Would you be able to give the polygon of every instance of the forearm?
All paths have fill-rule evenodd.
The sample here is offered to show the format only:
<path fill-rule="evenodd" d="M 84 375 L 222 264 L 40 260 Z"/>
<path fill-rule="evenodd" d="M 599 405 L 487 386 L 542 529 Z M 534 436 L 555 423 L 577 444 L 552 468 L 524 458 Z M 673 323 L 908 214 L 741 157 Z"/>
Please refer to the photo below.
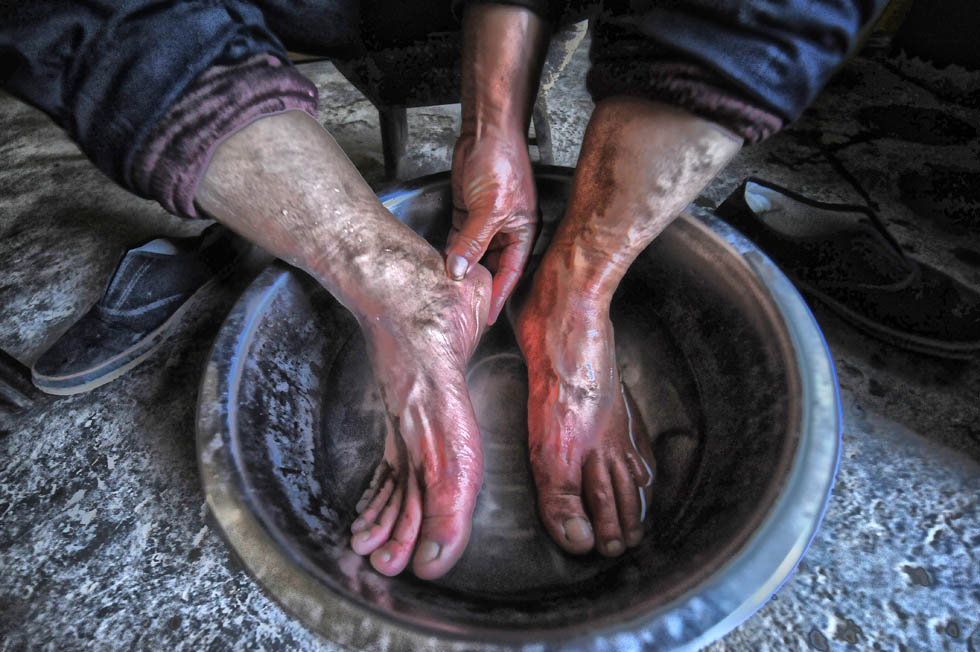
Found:
<path fill-rule="evenodd" d="M 478 4 L 468 7 L 464 21 L 464 40 L 462 66 L 462 133 L 480 137 L 486 129 L 513 129 L 526 135 L 548 40 L 548 26 L 539 16 L 527 9 L 501 4 Z"/>
<path fill-rule="evenodd" d="M 334 140 L 313 118 L 302 112 L 292 111 L 261 119 L 233 134 L 218 146 L 199 185 L 195 199 L 200 208 L 276 256 L 310 273 L 361 320 L 386 316 L 390 306 L 401 305 L 410 298 L 401 293 L 407 281 L 439 283 L 443 276 L 441 255 L 386 210 Z"/>
<path fill-rule="evenodd" d="M 714 123 L 669 106 L 635 98 L 615 97 L 600 101 L 588 125 L 567 211 L 547 252 L 544 272 L 577 284 L 578 290 L 608 300 L 633 261 L 649 244 L 697 195 L 717 174 L 739 150 L 742 140 Z"/>

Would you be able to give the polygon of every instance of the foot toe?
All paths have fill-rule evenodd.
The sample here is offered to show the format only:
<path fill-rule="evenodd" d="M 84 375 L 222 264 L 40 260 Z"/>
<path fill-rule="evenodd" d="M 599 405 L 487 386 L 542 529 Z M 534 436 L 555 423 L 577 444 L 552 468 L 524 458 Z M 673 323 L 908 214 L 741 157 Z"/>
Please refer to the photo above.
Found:
<path fill-rule="evenodd" d="M 421 514 L 420 493 L 414 475 L 407 482 L 405 495 L 397 521 L 393 529 L 389 540 L 372 553 L 370 560 L 373 567 L 379 572 L 385 575 L 392 576 L 399 574 L 406 568 L 410 560 L 419 532 L 421 520 Z"/>
<path fill-rule="evenodd" d="M 539 513 L 546 528 L 554 541 L 566 551 L 575 554 L 585 554 L 593 548 L 595 541 L 594 532 L 583 506 L 580 495 L 562 492 L 550 493 L 545 490 L 539 493 Z"/>
<path fill-rule="evenodd" d="M 567 540 L 577 545 L 590 545 L 593 539 L 593 535 L 591 527 L 589 523 L 585 518 L 579 517 L 574 517 L 563 521 L 562 526 L 564 531 L 564 535 Z"/>
<path fill-rule="evenodd" d="M 351 548 L 360 555 L 367 555 L 372 553 L 388 540 L 398 516 L 401 511 L 404 487 L 402 482 L 394 490 L 379 517 L 377 523 L 360 531 L 351 538 Z"/>
<path fill-rule="evenodd" d="M 620 525 L 614 490 L 608 467 L 595 456 L 586 463 L 583 475 L 584 483 L 584 493 L 595 532 L 597 551 L 606 556 L 617 556 L 625 550 L 623 533 Z"/>
<path fill-rule="evenodd" d="M 413 572 L 421 579 L 435 579 L 447 573 L 461 556 L 469 540 L 471 525 L 471 509 L 470 512 L 456 514 L 448 516 L 436 516 L 423 518 L 413 562 Z"/>
<path fill-rule="evenodd" d="M 643 530 L 642 520 L 645 515 L 646 497 L 644 493 L 646 489 L 637 485 L 633 475 L 627 467 L 626 462 L 613 462 L 608 469 L 608 473 L 612 480 L 620 529 L 624 533 L 626 545 L 630 547 L 637 545 L 642 538 Z"/>
<path fill-rule="evenodd" d="M 370 504 L 378 494 L 380 487 L 390 474 L 391 468 L 386 462 L 382 461 L 375 470 L 369 485 L 365 490 L 356 505 L 355 510 L 357 514 L 361 514 Z"/>
<path fill-rule="evenodd" d="M 372 553 L 370 557 L 371 565 L 379 572 L 387 576 L 394 576 L 400 574 L 407 566 L 410 560 L 413 547 L 413 544 L 407 544 L 391 539 Z"/>
<path fill-rule="evenodd" d="M 377 522 L 379 516 L 389 503 L 392 495 L 396 487 L 396 479 L 393 477 L 388 477 L 381 485 L 363 508 L 359 510 L 358 518 L 351 524 L 351 533 L 356 534 Z M 361 502 L 365 502 L 363 498 Z"/>

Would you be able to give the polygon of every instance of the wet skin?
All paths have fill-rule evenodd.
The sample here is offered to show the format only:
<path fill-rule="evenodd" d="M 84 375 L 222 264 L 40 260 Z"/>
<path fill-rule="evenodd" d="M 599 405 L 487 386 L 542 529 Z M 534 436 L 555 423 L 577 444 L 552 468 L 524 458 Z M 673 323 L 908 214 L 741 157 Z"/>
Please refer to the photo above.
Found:
<path fill-rule="evenodd" d="M 195 197 L 200 208 L 274 254 L 310 273 L 356 316 L 364 332 L 388 416 L 385 456 L 358 507 L 359 517 L 352 526 L 352 547 L 384 574 L 397 574 L 409 565 L 420 578 L 438 578 L 456 563 L 467 543 L 483 469 L 478 431 L 462 373 L 489 317 L 499 311 L 526 259 L 534 204 L 524 142 L 515 135 L 511 109 L 487 112 L 485 122 L 457 147 L 457 229 L 449 248 L 475 256 L 464 234 L 481 233 L 496 273 L 492 290 L 489 271 L 467 258 L 465 274 L 387 212 L 330 136 L 308 115 L 293 111 L 258 120 L 225 140 L 216 150 Z M 541 517 L 554 539 L 568 551 L 616 555 L 638 542 L 652 475 L 652 462 L 619 381 L 612 328 L 608 318 L 609 299 L 630 263 L 738 150 L 739 140 L 713 124 L 641 99 L 611 98 L 599 103 L 588 128 L 568 210 L 533 280 L 527 299 L 515 310 L 519 340 L 530 370 L 529 439 Z M 536 74 L 516 76 L 532 88 Z"/>
<path fill-rule="evenodd" d="M 388 417 L 385 451 L 373 483 L 358 506 L 359 518 L 352 527 L 354 551 L 369 558 L 380 573 L 395 575 L 410 565 L 417 576 L 430 580 L 447 572 L 460 557 L 469 539 L 472 512 L 483 474 L 479 431 L 466 389 L 465 368 L 485 325 L 490 303 L 490 272 L 475 265 L 463 281 L 454 281 L 446 276 L 443 256 L 386 210 L 327 132 L 311 116 L 294 110 L 257 120 L 219 144 L 195 196 L 199 207 L 271 253 L 308 272 L 357 317 L 362 328 Z"/>
<path fill-rule="evenodd" d="M 375 374 L 387 411 L 388 421 L 384 458 L 357 506 L 358 517 L 351 526 L 353 551 L 370 556 L 372 565 L 385 575 L 397 575 L 407 566 L 415 549 L 414 574 L 429 580 L 447 572 L 462 554 L 469 539 L 472 513 L 481 484 L 483 464 L 480 434 L 467 391 L 465 368 L 483 331 L 489 305 L 490 274 L 478 265 L 458 288 L 444 285 L 428 292 L 437 298 L 405 320 L 386 315 L 372 324 L 362 322 Z M 442 257 L 438 257 L 436 272 L 441 274 Z"/>
<path fill-rule="evenodd" d="M 521 8 L 503 5 L 478 4 L 469 6 L 464 21 L 464 45 L 462 59 L 462 124 L 452 161 L 452 182 L 454 206 L 453 225 L 446 251 L 447 273 L 456 280 L 465 277 L 468 269 L 482 260 L 494 275 L 489 321 L 494 324 L 521 275 L 533 245 L 538 220 L 536 191 L 528 153 L 527 137 L 532 107 L 547 43 L 547 26 L 534 14 Z"/>
<path fill-rule="evenodd" d="M 537 270 L 527 296 L 511 311 L 529 372 L 528 426 L 531 461 L 537 489 L 539 514 L 553 539 L 568 552 L 585 553 L 595 548 L 603 555 L 616 556 L 642 540 L 645 508 L 651 497 L 654 464 L 646 435 L 633 423 L 616 365 L 613 327 L 609 319 L 609 304 L 616 287 L 635 258 L 703 189 L 740 148 L 741 140 L 719 126 L 679 110 L 642 99 L 615 97 L 600 101 L 592 115 L 583 144 L 568 208 Z M 499 185 L 489 202 L 504 208 L 511 202 L 523 207 L 524 195 Z M 512 150 L 502 146 L 497 162 L 489 149 L 480 164 L 490 171 L 511 165 Z M 467 174 L 478 176 L 471 160 Z M 482 219 L 472 211 L 466 218 L 471 221 Z M 465 224 L 463 229 L 478 230 L 478 225 Z"/>
<path fill-rule="evenodd" d="M 608 303 L 563 290 L 560 294 L 549 295 L 543 290 L 535 292 L 517 313 L 517 335 L 529 369 L 528 425 L 530 458 L 537 491 L 538 511 L 551 537 L 568 552 L 582 554 L 597 546 L 600 553 L 612 557 L 641 541 L 646 507 L 650 502 L 655 469 L 646 434 L 636 410 L 631 408 L 616 365 L 613 328 L 608 315 Z M 540 288 L 556 286 L 555 280 L 541 275 Z"/>
<path fill-rule="evenodd" d="M 527 295 L 510 309 L 529 373 L 528 427 L 531 461 L 537 489 L 539 515 L 554 540 L 569 553 L 584 553 L 596 548 L 603 555 L 615 556 L 642 540 L 645 506 L 651 496 L 654 466 L 646 434 L 632 416 L 616 365 L 614 334 L 608 307 L 616 287 L 635 258 L 703 189 L 740 148 L 741 140 L 719 126 L 685 112 L 642 99 L 612 97 L 598 102 L 586 131 L 568 208 L 535 274 Z M 447 272 L 456 279 L 485 252 L 495 275 L 490 319 L 494 320 L 525 265 L 532 244 L 528 236 L 536 220 L 526 139 L 531 106 L 541 65 L 546 30 L 534 14 L 523 8 L 484 4 L 469 6 L 464 22 L 462 129 L 453 162 L 454 236 L 447 251 Z"/>
<path fill-rule="evenodd" d="M 595 547 L 601 555 L 616 556 L 642 541 L 645 506 L 652 496 L 654 464 L 647 439 L 630 409 L 616 366 L 614 332 L 608 313 L 612 296 L 630 265 L 647 246 L 694 198 L 737 152 L 742 141 L 713 123 L 676 109 L 641 99 L 614 97 L 599 102 L 588 124 L 568 206 L 534 276 L 527 298 L 514 311 L 519 343 L 529 366 L 529 445 L 541 519 L 555 541 L 569 552 L 584 553 Z"/>

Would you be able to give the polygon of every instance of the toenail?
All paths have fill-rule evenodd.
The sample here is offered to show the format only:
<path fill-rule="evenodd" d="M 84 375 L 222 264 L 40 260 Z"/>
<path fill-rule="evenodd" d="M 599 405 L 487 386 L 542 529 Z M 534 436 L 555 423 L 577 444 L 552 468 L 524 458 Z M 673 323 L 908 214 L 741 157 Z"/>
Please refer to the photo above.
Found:
<path fill-rule="evenodd" d="M 616 539 L 606 541 L 605 547 L 608 554 L 614 556 L 619 554 L 623 552 L 623 545 L 621 541 Z"/>
<path fill-rule="evenodd" d="M 591 535 L 591 529 L 589 523 L 584 519 L 579 517 L 575 517 L 566 520 L 563 525 L 566 539 L 573 542 L 583 542 L 588 540 Z"/>
<path fill-rule="evenodd" d="M 357 535 L 356 541 L 360 543 L 364 543 L 368 541 L 371 537 L 371 531 L 367 530 Z"/>
<path fill-rule="evenodd" d="M 365 519 L 361 518 L 357 518 L 353 523 L 351 527 L 353 532 L 357 532 L 365 527 L 367 523 Z"/>
<path fill-rule="evenodd" d="M 643 529 L 636 529 L 631 531 L 628 535 L 627 539 L 628 545 L 633 546 L 637 545 L 642 540 L 643 534 Z"/>
<path fill-rule="evenodd" d="M 462 280 L 465 276 L 468 270 L 469 265 L 466 259 L 456 254 L 450 254 L 447 259 L 449 274 L 456 280 Z"/>
<path fill-rule="evenodd" d="M 421 563 L 427 563 L 437 559 L 441 551 L 441 546 L 437 542 L 431 541 L 424 541 L 419 547 L 416 559 Z"/>

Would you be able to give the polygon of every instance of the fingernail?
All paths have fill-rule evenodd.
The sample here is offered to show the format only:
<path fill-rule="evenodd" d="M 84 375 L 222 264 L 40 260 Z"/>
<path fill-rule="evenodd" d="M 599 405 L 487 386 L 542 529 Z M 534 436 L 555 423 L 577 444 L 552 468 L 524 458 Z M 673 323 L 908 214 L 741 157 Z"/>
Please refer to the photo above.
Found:
<path fill-rule="evenodd" d="M 378 553 L 378 560 L 382 563 L 388 563 L 392 558 L 392 553 L 386 549 L 381 549 Z"/>
<path fill-rule="evenodd" d="M 357 535 L 356 541 L 360 543 L 364 543 L 368 541 L 371 537 L 371 531 L 367 530 Z"/>
<path fill-rule="evenodd" d="M 437 559 L 441 551 L 441 546 L 437 542 L 431 541 L 425 541 L 420 545 L 417 553 L 416 560 L 421 563 L 427 563 Z"/>
<path fill-rule="evenodd" d="M 624 549 L 623 545 L 621 541 L 617 539 L 614 539 L 606 541 L 605 546 L 608 555 L 614 556 L 618 555 L 622 553 Z"/>
<path fill-rule="evenodd" d="M 356 533 L 361 530 L 367 525 L 366 520 L 362 518 L 357 518 L 353 523 L 351 527 L 352 532 Z"/>
<path fill-rule="evenodd" d="M 367 507 L 370 502 L 365 499 L 360 500 L 355 507 L 355 511 L 359 513 L 363 511 Z"/>
<path fill-rule="evenodd" d="M 466 259 L 456 254 L 450 254 L 447 259 L 448 269 L 451 276 L 456 280 L 460 280 L 464 278 L 468 270 L 469 265 Z"/>
<path fill-rule="evenodd" d="M 563 526 L 565 531 L 565 535 L 568 540 L 574 542 L 582 542 L 588 540 L 591 535 L 591 529 L 589 523 L 584 519 L 579 517 L 575 517 L 564 521 Z"/>
<path fill-rule="evenodd" d="M 632 531 L 628 534 L 627 539 L 628 545 L 633 546 L 638 545 L 642 539 L 643 535 L 643 529 L 637 529 Z"/>

